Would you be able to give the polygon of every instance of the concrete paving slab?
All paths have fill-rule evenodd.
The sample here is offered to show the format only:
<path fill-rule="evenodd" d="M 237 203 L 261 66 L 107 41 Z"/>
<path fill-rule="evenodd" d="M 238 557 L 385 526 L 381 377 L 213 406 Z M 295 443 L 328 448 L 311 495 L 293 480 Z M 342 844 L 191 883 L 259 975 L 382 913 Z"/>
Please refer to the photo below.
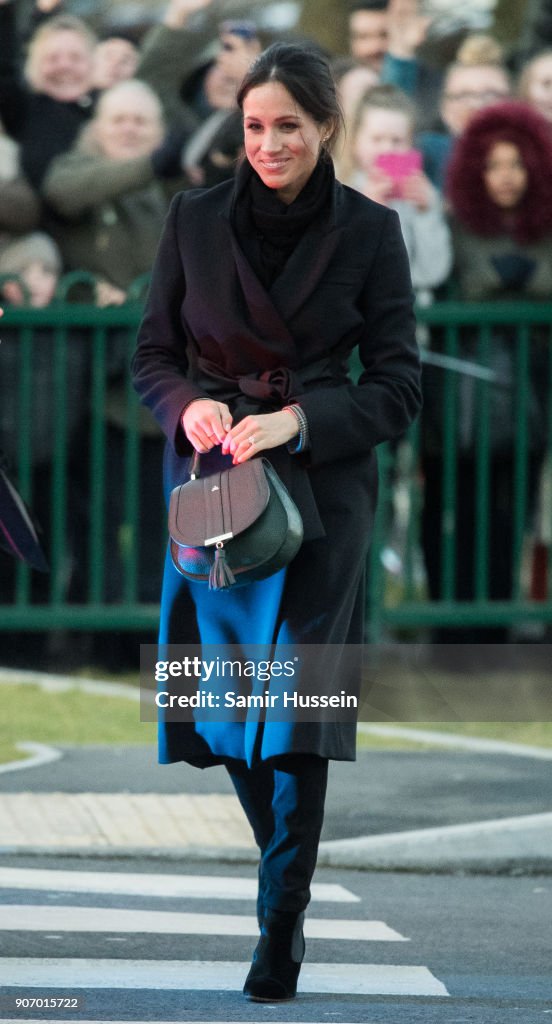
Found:
<path fill-rule="evenodd" d="M 166 849 L 183 854 L 187 851 L 209 847 L 215 849 L 253 850 L 255 846 L 251 831 L 236 796 L 215 794 L 185 794 L 45 793 L 0 793 L 0 823 L 1 849 L 20 852 L 35 851 L 101 852 L 131 850 L 142 853 Z"/>

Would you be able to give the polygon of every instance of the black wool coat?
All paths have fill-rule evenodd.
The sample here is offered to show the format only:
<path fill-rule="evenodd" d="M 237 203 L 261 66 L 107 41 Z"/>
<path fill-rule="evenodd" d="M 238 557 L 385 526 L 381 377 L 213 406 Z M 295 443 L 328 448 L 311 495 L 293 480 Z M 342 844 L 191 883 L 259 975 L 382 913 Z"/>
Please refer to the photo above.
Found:
<path fill-rule="evenodd" d="M 297 400 L 308 419 L 310 446 L 307 452 L 290 456 L 285 446 L 265 452 L 287 484 L 304 518 L 305 540 L 299 553 L 287 569 L 284 587 L 271 620 L 273 633 L 267 637 L 264 611 L 242 595 L 236 603 L 240 642 L 289 642 L 300 644 L 358 644 L 362 643 L 364 568 L 377 497 L 376 444 L 402 435 L 420 408 L 420 380 L 409 266 L 396 214 L 335 181 L 330 208 L 309 226 L 270 290 L 264 289 L 236 240 L 230 218 L 234 182 L 227 182 L 208 190 L 193 190 L 174 197 L 156 258 L 149 296 L 132 366 L 135 386 L 168 437 L 164 466 L 166 493 L 186 479 L 191 448 L 179 424 L 183 407 L 196 398 L 210 396 L 228 403 L 236 421 L 250 412 L 271 412 Z M 258 723 L 252 725 L 253 744 L 262 759 L 287 752 L 306 752 L 339 759 L 354 759 L 355 723 L 299 722 L 285 726 L 266 721 L 261 738 Z M 193 643 L 200 638 L 198 602 L 190 585 L 172 579 L 167 569 L 162 606 L 161 639 L 168 643 Z M 162 725 L 161 760 L 210 764 L 230 753 L 216 729 L 199 736 L 185 723 Z M 357 345 L 364 370 L 356 385 L 348 377 L 345 363 Z M 338 664 L 327 658 L 336 693 L 343 684 Z M 221 594 L 208 595 L 215 618 L 219 613 Z"/>

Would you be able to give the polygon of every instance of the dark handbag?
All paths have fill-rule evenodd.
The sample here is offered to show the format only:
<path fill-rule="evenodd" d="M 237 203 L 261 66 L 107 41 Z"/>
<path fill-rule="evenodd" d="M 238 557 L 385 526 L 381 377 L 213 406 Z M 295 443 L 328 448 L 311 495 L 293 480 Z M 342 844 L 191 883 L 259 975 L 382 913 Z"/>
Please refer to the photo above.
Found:
<path fill-rule="evenodd" d="M 192 464 L 190 481 L 173 489 L 170 496 L 169 513 L 170 550 L 174 565 L 181 574 L 191 580 L 208 582 L 210 589 L 218 590 L 245 584 L 266 578 L 287 565 L 297 554 L 303 540 L 303 526 L 299 511 L 269 461 L 264 458 L 256 458 L 204 477 L 199 476 L 199 458 L 196 454 Z"/>

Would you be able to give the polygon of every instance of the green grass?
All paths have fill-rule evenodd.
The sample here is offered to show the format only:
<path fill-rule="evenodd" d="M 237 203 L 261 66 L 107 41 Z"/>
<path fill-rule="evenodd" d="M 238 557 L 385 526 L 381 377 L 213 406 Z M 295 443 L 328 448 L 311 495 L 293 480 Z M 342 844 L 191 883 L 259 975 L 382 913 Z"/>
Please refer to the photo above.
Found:
<path fill-rule="evenodd" d="M 74 689 L 63 692 L 47 692 L 34 685 L 17 685 L 9 686 L 4 683 L 0 689 L 2 708 L 0 719 L 0 763 L 21 758 L 23 754 L 15 748 L 16 741 L 31 741 L 49 744 L 134 744 L 153 743 L 155 739 L 155 723 L 140 723 L 140 703 L 117 697 L 89 695 Z"/>
<path fill-rule="evenodd" d="M 405 728 L 439 731 L 472 737 L 517 743 L 547 748 L 552 748 L 552 722 L 421 722 L 384 723 Z M 391 738 L 371 736 L 358 733 L 358 745 L 363 748 L 385 747 L 399 749 L 428 749 L 434 746 L 433 744 L 398 738 Z"/>
<path fill-rule="evenodd" d="M 411 727 L 443 731 L 481 738 L 487 738 L 544 747 L 552 747 L 552 722 L 468 722 L 434 723 L 413 723 Z"/>
<path fill-rule="evenodd" d="M 140 683 L 140 673 L 135 671 L 126 671 L 114 673 L 113 671 L 96 666 L 84 667 L 73 669 L 72 674 L 76 679 L 88 679 L 102 681 L 106 681 L 139 687 Z"/>
<path fill-rule="evenodd" d="M 4 685 L 0 689 L 2 712 L 0 716 L 0 763 L 25 758 L 24 754 L 14 746 L 17 741 L 32 741 L 55 745 L 60 744 L 130 744 L 155 743 L 155 723 L 141 723 L 139 703 L 118 697 L 108 697 L 85 694 L 75 688 L 64 692 L 47 692 L 34 685 Z M 552 748 L 552 723 L 548 722 L 400 722 L 401 727 L 442 731 Z M 362 749 L 428 749 L 430 745 L 406 739 L 359 735 L 358 742 Z M 117 678 L 117 682 L 135 682 L 130 679 Z M 98 674 L 84 671 L 83 675 Z"/>

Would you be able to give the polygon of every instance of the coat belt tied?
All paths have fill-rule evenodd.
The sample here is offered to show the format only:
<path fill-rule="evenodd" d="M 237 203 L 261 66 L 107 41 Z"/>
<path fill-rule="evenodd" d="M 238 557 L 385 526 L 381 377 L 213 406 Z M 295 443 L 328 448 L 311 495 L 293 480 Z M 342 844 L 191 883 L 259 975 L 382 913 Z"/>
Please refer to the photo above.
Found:
<path fill-rule="evenodd" d="M 204 357 L 198 359 L 196 381 L 211 397 L 229 404 L 236 422 L 251 413 L 276 411 L 294 401 L 300 401 L 300 394 L 315 387 L 330 387 L 342 384 L 348 380 L 346 364 L 340 357 L 325 356 L 318 361 L 297 369 L 281 366 L 268 370 L 233 376 L 219 365 Z M 325 532 L 313 493 L 305 460 L 302 456 L 291 456 L 284 445 L 265 453 L 291 494 L 302 515 L 305 541 L 325 537 Z"/>

